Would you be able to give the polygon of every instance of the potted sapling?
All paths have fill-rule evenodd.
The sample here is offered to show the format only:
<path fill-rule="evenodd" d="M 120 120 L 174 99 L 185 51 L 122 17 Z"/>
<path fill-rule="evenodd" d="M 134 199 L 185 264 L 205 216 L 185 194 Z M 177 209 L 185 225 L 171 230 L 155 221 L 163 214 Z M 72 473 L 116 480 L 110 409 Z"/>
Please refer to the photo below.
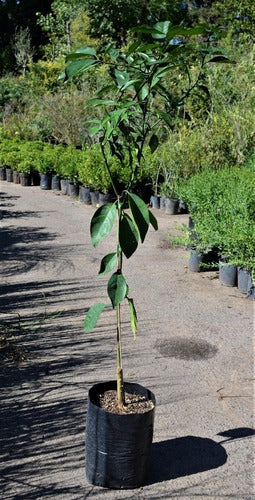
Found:
<path fill-rule="evenodd" d="M 112 249 L 101 261 L 99 275 L 110 273 L 107 288 L 108 298 L 116 318 L 116 347 L 117 357 L 116 380 L 97 383 L 89 391 L 86 431 L 86 475 L 90 483 L 112 488 L 135 488 L 144 484 L 148 470 L 153 431 L 155 398 L 152 392 L 141 385 L 127 382 L 123 376 L 121 340 L 122 331 L 121 312 L 125 304 L 129 311 L 131 328 L 135 338 L 137 330 L 137 314 L 131 292 L 124 275 L 124 262 L 133 256 L 139 244 L 144 242 L 150 225 L 157 231 L 157 221 L 145 202 L 134 192 L 143 158 L 144 148 L 148 146 L 153 154 L 159 145 L 158 130 L 162 123 L 172 127 L 171 114 L 177 113 L 177 105 L 170 94 L 166 77 L 173 67 L 182 73 L 186 86 L 178 103 L 178 108 L 200 80 L 196 73 L 193 81 L 190 72 L 185 76 L 188 65 L 188 54 L 192 53 L 192 65 L 195 57 L 200 66 L 206 63 L 206 49 L 199 51 L 188 38 L 206 31 L 205 26 L 189 29 L 171 26 L 169 21 L 157 23 L 154 27 L 140 26 L 133 29 L 135 40 L 126 52 L 117 49 L 110 45 L 98 52 L 93 48 L 86 47 L 68 55 L 66 70 L 61 76 L 67 79 L 107 63 L 112 84 L 100 90 L 86 105 L 90 107 L 101 107 L 103 118 L 92 120 L 90 134 L 99 142 L 104 162 L 104 167 L 110 179 L 114 200 L 98 207 L 92 218 L 90 228 L 92 243 L 95 248 L 116 227 L 116 242 Z M 121 168 L 126 168 L 127 157 L 129 165 L 129 175 L 125 186 L 119 187 L 112 172 L 109 155 L 118 159 Z M 107 304 L 101 302 L 91 306 L 86 315 L 84 323 L 85 332 L 92 330 Z M 172 44 L 173 37 L 177 37 L 180 43 Z M 188 43 L 191 52 L 185 50 Z"/>

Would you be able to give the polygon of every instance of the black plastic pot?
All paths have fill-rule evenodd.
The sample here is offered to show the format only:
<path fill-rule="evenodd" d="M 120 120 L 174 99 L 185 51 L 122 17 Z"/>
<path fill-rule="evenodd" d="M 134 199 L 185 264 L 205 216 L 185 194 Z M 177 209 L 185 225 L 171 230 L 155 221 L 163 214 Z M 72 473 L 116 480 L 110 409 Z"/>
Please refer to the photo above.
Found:
<path fill-rule="evenodd" d="M 105 383 L 97 384 L 90 389 L 88 399 L 88 406 L 86 430 L 86 474 L 88 482 L 95 485 L 111 488 L 119 489 L 121 488 L 126 489 L 140 487 L 145 483 L 148 471 L 153 433 L 154 412 L 154 408 L 145 413 L 127 414 L 116 414 L 110 413 L 98 407 L 95 403 L 98 394 L 110 390 L 116 390 L 116 381 L 111 381 Z M 155 397 L 149 390 L 137 384 L 125 383 L 125 389 L 131 392 L 145 396 L 155 404 Z"/>
<path fill-rule="evenodd" d="M 177 199 L 172 199 L 166 198 L 165 201 L 165 213 L 170 215 L 174 215 L 178 213 L 179 205 L 179 200 Z"/>
<path fill-rule="evenodd" d="M 68 189 L 68 187 L 69 181 L 68 181 L 65 179 L 61 179 L 60 182 L 61 192 L 63 195 L 67 195 Z"/>
<path fill-rule="evenodd" d="M 60 178 L 57 176 L 52 176 L 51 185 L 51 189 L 57 191 L 61 190 L 60 189 Z"/>
<path fill-rule="evenodd" d="M 95 205 L 95 207 L 99 205 L 99 191 L 90 191 L 91 202 L 94 207 Z"/>
<path fill-rule="evenodd" d="M 161 210 L 165 210 L 165 202 L 166 198 L 162 196 L 160 198 L 160 208 Z"/>
<path fill-rule="evenodd" d="M 107 203 L 111 202 L 112 198 L 111 194 L 109 193 L 103 193 L 99 192 L 98 201 L 99 205 L 101 206 Z"/>
<path fill-rule="evenodd" d="M 28 173 L 22 172 L 19 174 L 20 180 L 20 184 L 25 187 L 30 186 L 31 186 L 31 175 Z"/>
<path fill-rule="evenodd" d="M 31 184 L 34 186 L 39 186 L 40 184 L 40 175 L 38 171 L 35 170 L 31 172 Z"/>
<path fill-rule="evenodd" d="M 41 175 L 40 184 L 41 189 L 46 190 L 50 190 L 51 188 L 51 179 L 52 179 L 51 175 L 46 173 L 42 173 Z"/>
<path fill-rule="evenodd" d="M 193 272 L 200 272 L 201 270 L 201 265 L 203 261 L 203 256 L 199 251 L 195 249 L 191 249 L 190 252 L 189 260 L 188 265 L 189 270 Z"/>
<path fill-rule="evenodd" d="M 13 183 L 17 184 L 21 183 L 20 182 L 19 172 L 17 170 L 13 170 Z"/>
<path fill-rule="evenodd" d="M 0 180 L 6 180 L 6 171 L 5 167 L 0 167 Z"/>
<path fill-rule="evenodd" d="M 79 194 L 79 188 L 78 184 L 77 184 L 73 182 L 69 182 L 68 187 L 67 193 L 71 198 L 75 199 Z"/>
<path fill-rule="evenodd" d="M 155 209 L 159 209 L 160 207 L 160 197 L 156 196 L 153 196 L 153 194 L 150 198 L 150 203 L 151 207 Z"/>
<path fill-rule="evenodd" d="M 179 200 L 179 213 L 183 214 L 187 214 L 188 213 L 188 209 L 186 204 L 183 200 Z"/>
<path fill-rule="evenodd" d="M 6 178 L 7 182 L 13 182 L 13 171 L 10 167 L 6 167 Z"/>
<path fill-rule="evenodd" d="M 86 187 L 82 186 L 80 186 L 79 193 L 79 197 L 80 201 L 88 205 L 90 205 L 91 204 L 90 189 Z"/>
<path fill-rule="evenodd" d="M 228 264 L 221 261 L 219 263 L 219 277 L 221 284 L 225 285 L 226 286 L 235 287 L 237 283 L 237 267 L 233 265 Z"/>
<path fill-rule="evenodd" d="M 238 274 L 237 279 L 238 285 L 238 289 L 241 293 L 248 294 L 250 289 L 252 288 L 252 279 L 250 274 L 249 271 L 244 268 L 238 268 Z"/>

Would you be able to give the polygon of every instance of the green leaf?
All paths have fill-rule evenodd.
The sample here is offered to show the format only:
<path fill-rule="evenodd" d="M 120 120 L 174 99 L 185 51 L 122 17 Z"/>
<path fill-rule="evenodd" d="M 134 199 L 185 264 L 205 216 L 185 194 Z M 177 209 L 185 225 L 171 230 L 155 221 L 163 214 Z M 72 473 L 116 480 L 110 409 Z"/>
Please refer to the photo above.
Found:
<path fill-rule="evenodd" d="M 159 142 L 158 138 L 156 134 L 153 134 L 150 139 L 149 144 L 149 146 L 152 154 L 155 150 L 156 150 L 159 144 Z"/>
<path fill-rule="evenodd" d="M 158 225 L 157 220 L 151 211 L 149 209 L 149 213 L 150 223 L 154 229 L 154 230 L 158 230 Z"/>
<path fill-rule="evenodd" d="M 116 69 L 114 70 L 114 74 L 117 84 L 120 88 L 124 86 L 126 83 L 130 81 L 130 74 L 125 71 L 120 70 Z"/>
<path fill-rule="evenodd" d="M 133 300 L 132 298 L 128 298 L 129 307 L 130 319 L 131 328 L 133 333 L 134 339 L 136 339 L 137 327 L 137 323 L 138 323 L 137 319 L 137 315 Z"/>
<path fill-rule="evenodd" d="M 208 61 L 207 61 L 208 63 L 215 62 L 220 62 L 224 63 L 233 64 L 234 62 L 227 57 L 223 55 L 219 55 L 215 56 Z"/>
<path fill-rule="evenodd" d="M 120 246 L 126 258 L 129 258 L 135 251 L 138 245 L 139 236 L 136 227 L 133 222 L 131 218 L 125 213 L 120 221 L 119 234 Z"/>
<path fill-rule="evenodd" d="M 143 86 L 139 92 L 138 96 L 141 101 L 144 101 L 147 97 L 149 93 L 149 90 L 147 85 L 143 85 Z"/>
<path fill-rule="evenodd" d="M 157 115 L 161 118 L 165 120 L 164 121 L 168 124 L 167 125 L 171 127 L 173 124 L 172 120 L 169 114 L 161 110 L 156 110 Z"/>
<path fill-rule="evenodd" d="M 94 98 L 89 100 L 88 100 L 86 104 L 86 107 L 95 106 L 102 106 L 111 105 L 113 106 L 117 105 L 117 102 L 113 100 L 109 99 L 104 99 Z"/>
<path fill-rule="evenodd" d="M 87 313 L 84 322 L 84 329 L 85 331 L 89 331 L 93 329 L 97 322 L 99 317 L 103 310 L 106 305 L 107 304 L 101 303 L 97 303 L 90 308 Z"/>
<path fill-rule="evenodd" d="M 146 204 L 144 202 L 140 197 L 132 193 L 128 193 L 128 201 L 129 207 L 131 211 L 132 217 L 138 229 L 140 235 L 141 241 L 142 242 L 144 241 L 146 234 L 147 233 L 150 221 L 149 215 L 149 211 Z"/>
<path fill-rule="evenodd" d="M 108 291 L 108 295 L 111 301 L 113 308 L 115 307 L 122 302 L 122 300 L 126 297 L 127 291 L 127 284 L 123 274 L 116 272 L 111 277 L 108 282 L 107 291 Z"/>
<path fill-rule="evenodd" d="M 117 262 L 117 252 L 108 254 L 102 259 L 99 272 L 98 274 L 101 275 L 105 274 L 108 272 L 112 271 L 112 269 L 116 266 Z"/>
<path fill-rule="evenodd" d="M 100 124 L 89 128 L 89 133 L 91 137 L 92 137 L 97 134 L 101 129 L 102 131 L 102 125 Z"/>
<path fill-rule="evenodd" d="M 96 64 L 97 64 L 97 60 L 95 59 L 84 58 L 79 60 L 73 61 L 66 67 L 65 71 L 68 78 L 70 78 L 88 69 Z"/>
<path fill-rule="evenodd" d="M 96 51 L 94 48 L 88 47 L 84 47 L 86 48 L 80 48 L 76 51 L 73 53 L 71 53 L 67 54 L 66 59 L 66 61 L 74 60 L 83 58 L 85 56 L 95 56 L 96 58 Z"/>
<path fill-rule="evenodd" d="M 98 208 L 92 218 L 90 226 L 90 232 L 93 246 L 96 247 L 101 240 L 108 235 L 111 231 L 116 217 L 117 211 L 116 207 L 114 203 L 108 203 Z"/>
<path fill-rule="evenodd" d="M 130 31 L 136 33 L 141 33 L 154 35 L 161 34 L 161 31 L 157 29 L 154 27 L 149 27 L 145 25 L 142 25 L 131 29 Z"/>
<path fill-rule="evenodd" d="M 166 38 L 167 33 L 170 25 L 171 24 L 170 21 L 163 21 L 155 24 L 153 27 L 158 33 L 153 33 L 152 36 L 155 39 L 161 39 Z"/>

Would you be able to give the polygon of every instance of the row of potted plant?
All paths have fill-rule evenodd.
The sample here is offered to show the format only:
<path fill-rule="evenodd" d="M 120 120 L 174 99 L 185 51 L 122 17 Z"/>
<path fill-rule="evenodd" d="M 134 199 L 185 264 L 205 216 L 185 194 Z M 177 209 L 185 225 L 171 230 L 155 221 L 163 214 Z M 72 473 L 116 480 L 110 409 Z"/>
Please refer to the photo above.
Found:
<path fill-rule="evenodd" d="M 254 165 L 250 164 L 246 167 L 240 168 L 234 167 L 216 171 L 205 171 L 191 178 L 179 187 L 179 192 L 187 204 L 191 218 L 189 227 L 186 231 L 187 243 L 191 251 L 189 267 L 194 271 L 215 265 L 219 266 L 221 283 L 234 287 L 238 283 L 238 288 L 244 293 L 254 294 L 252 283 L 255 283 L 255 206 Z"/>

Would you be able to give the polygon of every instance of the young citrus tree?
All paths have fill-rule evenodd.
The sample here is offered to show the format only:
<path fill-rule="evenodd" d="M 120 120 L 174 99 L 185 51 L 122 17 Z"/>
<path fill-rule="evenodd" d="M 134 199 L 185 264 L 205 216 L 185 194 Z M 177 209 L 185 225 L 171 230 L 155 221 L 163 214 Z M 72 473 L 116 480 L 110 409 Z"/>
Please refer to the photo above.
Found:
<path fill-rule="evenodd" d="M 66 79 L 107 63 L 112 83 L 98 92 L 96 96 L 86 104 L 90 107 L 102 107 L 104 111 L 102 119 L 93 120 L 90 132 L 100 143 L 103 156 L 116 198 L 114 202 L 106 204 L 98 209 L 92 218 L 90 227 L 92 242 L 95 248 L 111 231 L 117 221 L 117 234 L 116 249 L 102 259 L 99 274 L 112 273 L 108 283 L 107 290 L 112 306 L 116 311 L 117 339 L 117 391 L 118 404 L 121 409 L 125 404 L 125 399 L 121 350 L 121 304 L 126 300 L 129 306 L 131 327 L 135 337 L 137 328 L 137 315 L 133 300 L 129 294 L 129 288 L 123 273 L 123 256 L 129 259 L 137 249 L 139 241 L 144 242 L 149 226 L 157 230 L 157 221 L 145 203 L 132 189 L 135 183 L 143 157 L 144 148 L 149 145 L 151 152 L 156 151 L 159 141 L 158 132 L 163 123 L 168 127 L 173 127 L 176 114 L 183 106 L 185 99 L 199 84 L 204 65 L 210 61 L 222 60 L 223 56 L 211 49 L 206 42 L 197 43 L 197 36 L 203 34 L 203 40 L 210 38 L 206 25 L 201 25 L 188 30 L 181 26 L 174 27 L 168 21 L 157 23 L 154 27 L 140 26 L 132 30 L 136 35 L 136 39 L 127 50 L 118 50 L 109 44 L 103 51 L 98 52 L 93 48 L 82 48 L 67 56 L 68 65 L 65 70 Z M 120 161 L 120 168 L 124 167 L 128 158 L 130 170 L 130 177 L 125 188 L 120 190 L 116 184 L 107 158 L 109 150 Z M 85 331 L 91 330 L 95 325 L 106 304 L 98 303 L 91 307 L 87 313 L 84 324 Z M 178 94 L 175 88 L 168 87 L 173 73 L 183 79 L 183 88 Z"/>

